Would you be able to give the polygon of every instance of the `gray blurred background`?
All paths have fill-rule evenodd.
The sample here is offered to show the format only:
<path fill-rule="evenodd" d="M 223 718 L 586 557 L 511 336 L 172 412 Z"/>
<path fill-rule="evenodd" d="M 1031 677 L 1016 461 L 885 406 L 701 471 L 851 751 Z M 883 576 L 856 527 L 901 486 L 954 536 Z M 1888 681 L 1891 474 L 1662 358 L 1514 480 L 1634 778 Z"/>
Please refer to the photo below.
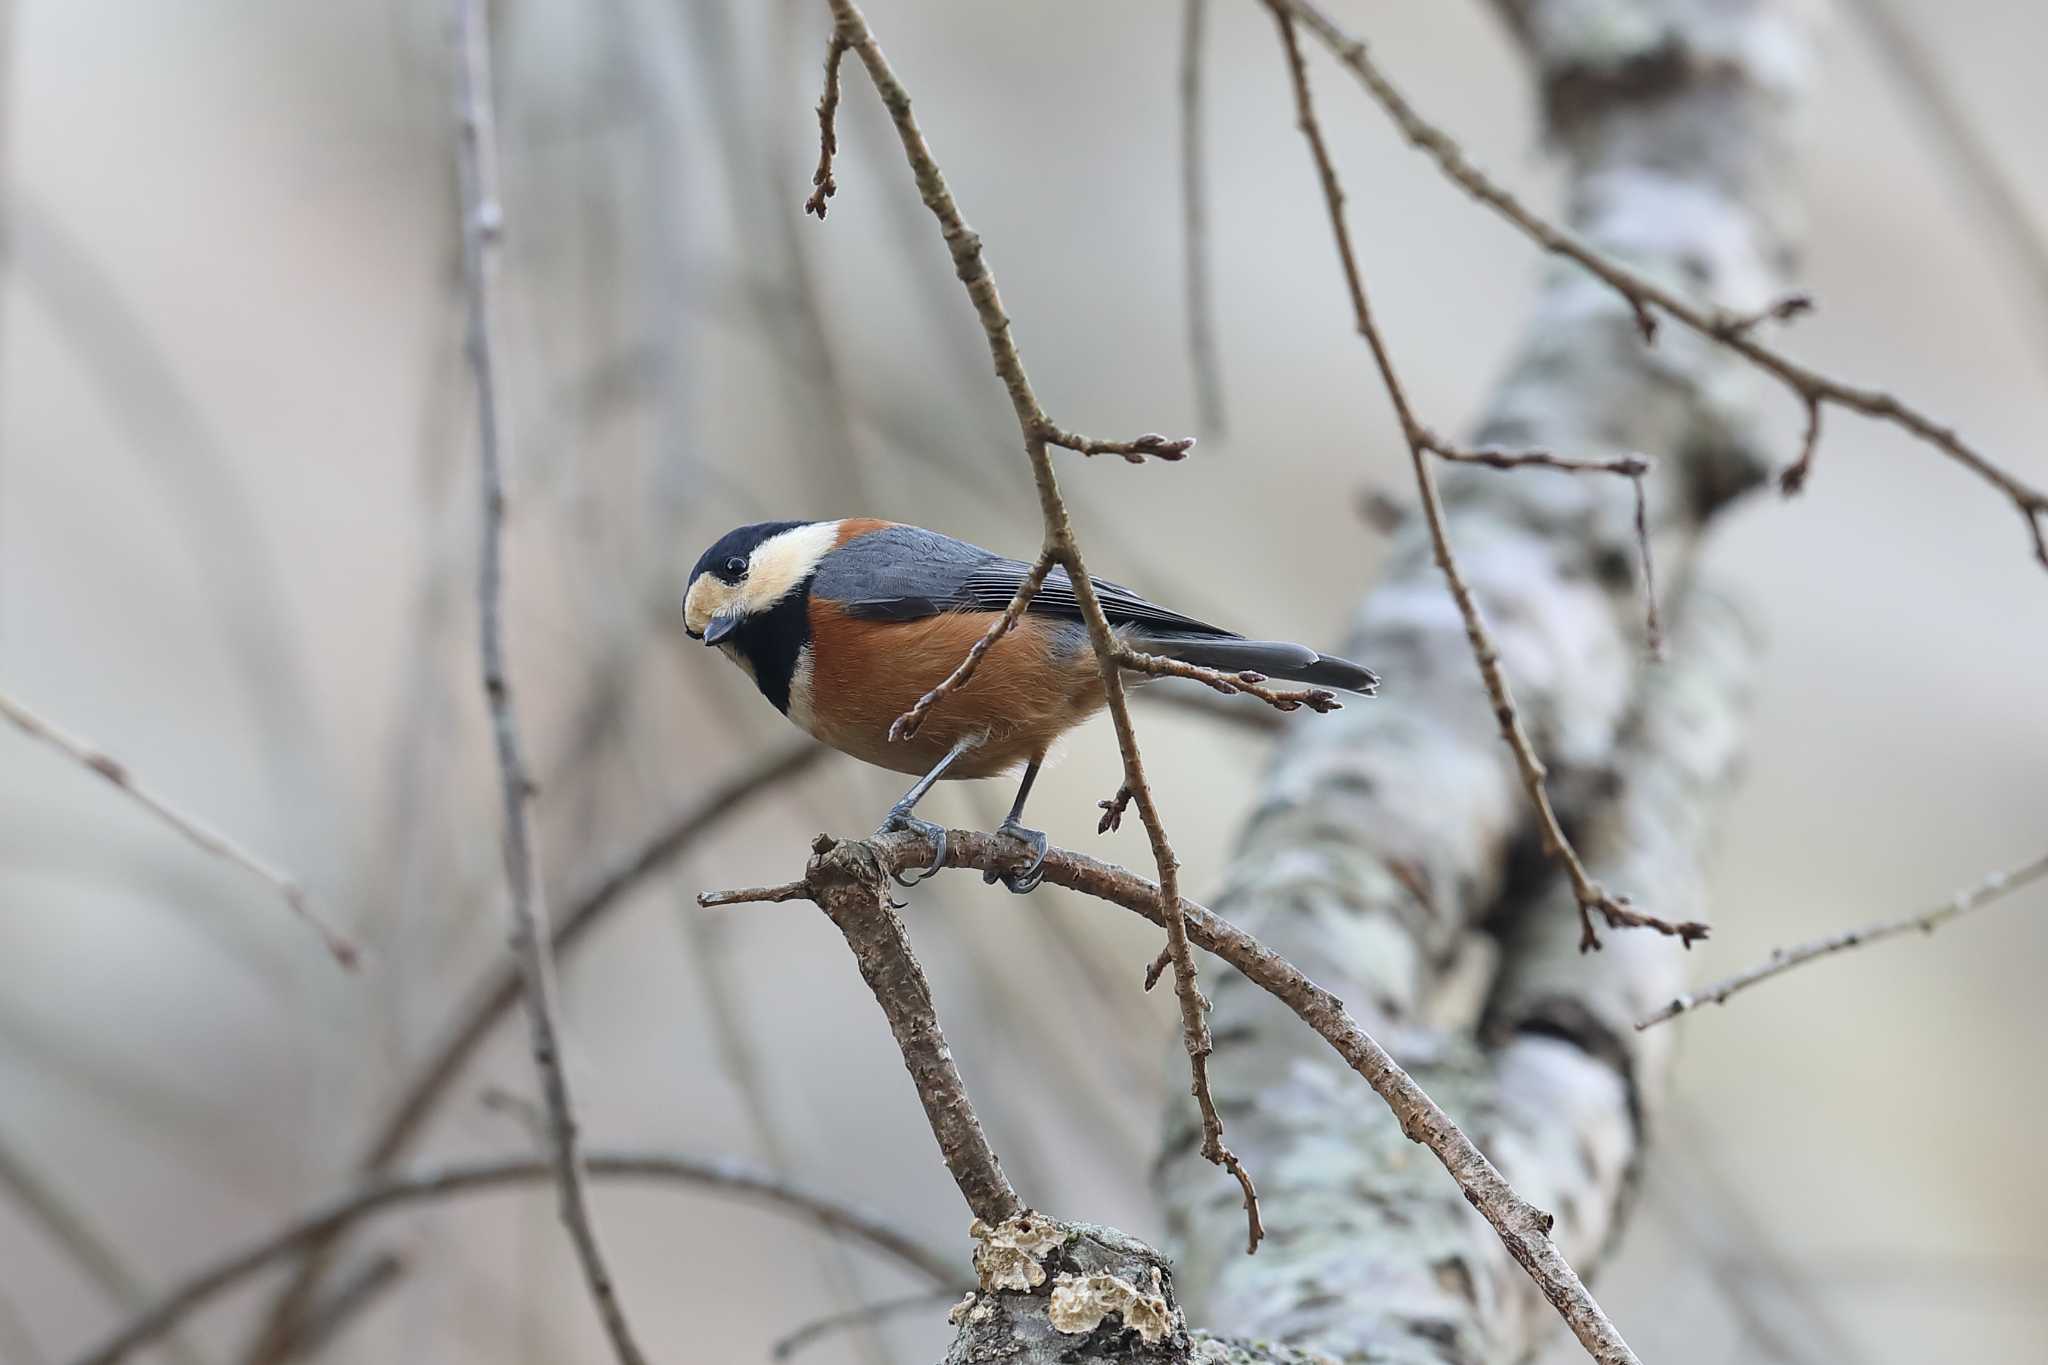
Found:
<path fill-rule="evenodd" d="M 340 974 L 262 886 L 199 855 L 90 777 L 0 729 L 0 1141 L 157 1288 L 337 1189 L 383 1102 L 503 945 L 494 779 L 474 667 L 474 410 L 461 354 L 449 83 L 439 5 L 16 0 L 6 19 L 4 314 L 0 314 L 0 685 L 127 760 L 162 792 L 293 870 L 374 955 L 359 977 Z M 767 516 L 886 515 L 1029 555 L 1037 517 L 1004 395 L 865 77 L 848 64 L 838 192 L 825 225 L 799 216 L 813 160 L 824 6 L 775 0 L 508 0 L 496 6 L 508 200 L 506 391 L 514 416 L 510 621 L 553 884 L 575 884 L 788 730 L 737 671 L 680 634 L 681 575 L 720 531 Z M 1195 456 L 1172 467 L 1060 458 L 1084 543 L 1098 572 L 1259 633 L 1333 642 L 1382 549 L 1354 510 L 1361 489 L 1405 490 L 1397 431 L 1356 345 L 1268 19 L 1254 4 L 1212 4 L 1209 173 L 1228 433 L 1200 432 L 1184 351 L 1174 89 L 1178 5 L 873 0 L 869 13 L 992 260 L 1039 392 L 1060 422 L 1093 433 L 1201 433 Z M 1653 1179 L 1601 1297 L 1646 1360 L 2048 1361 L 2048 1183 L 2039 1178 L 2048 903 L 2039 889 L 1941 934 L 1823 965 L 1689 1020 Z M 2048 588 L 2005 501 L 1895 431 L 1838 417 L 1804 499 L 1755 501 L 1720 532 L 1713 559 L 1748 590 L 1772 637 L 1744 783 L 1720 851 L 1702 980 L 1792 941 L 1931 903 L 2048 841 Z M 794 789 L 751 808 L 616 915 L 563 970 L 569 1057 L 591 1145 L 742 1155 L 844 1193 L 964 1255 L 966 1216 L 839 936 L 806 905 L 698 912 L 694 891 L 796 876 L 812 832 L 868 829 L 898 781 L 830 756 Z M 1827 371 L 1907 392 L 2041 483 L 2048 297 L 1872 40 L 1855 4 L 1836 13 L 1808 119 L 1812 316 L 1786 341 Z M 908 915 L 955 1047 L 1007 1166 L 1039 1203 L 1159 1238 L 1147 1185 L 1174 1006 L 1134 988 L 1156 936 L 1131 917 L 1045 890 L 1024 904 L 957 874 L 914 894 Z M 1312 53 L 1375 298 L 1422 410 L 1447 429 L 1475 410 L 1516 332 L 1540 264 L 1520 240 L 1449 189 Z M 752 1361 L 805 1319 L 918 1286 L 798 1223 L 685 1190 L 610 1187 L 596 1201 L 639 1332 L 663 1361 Z M 480 1196 L 380 1220 L 357 1245 L 401 1254 L 403 1281 L 326 1349 L 330 1361 L 600 1361 L 608 1358 L 544 1190 Z M 1336 5 L 1481 162 L 1548 203 L 1523 70 L 1485 5 Z M 2048 221 L 2038 6 L 1892 3 L 2039 225 Z M 1263 756 L 1258 736 L 1152 703 L 1139 720 L 1192 895 L 1211 889 Z M 4 1195 L 0 1204 L 0 1359 L 64 1359 L 123 1315 Z M 1145 867 L 1141 830 L 1096 839 L 1094 802 L 1117 785 L 1115 747 L 1101 722 L 1078 733 L 1035 804 L 1054 840 Z M 481 1095 L 532 1088 L 516 1024 L 462 1078 L 424 1156 L 520 1151 L 531 1135 Z M 808 1351 L 816 1362 L 935 1359 L 949 1330 L 935 1307 Z M 204 1313 L 182 1335 L 206 1359 L 226 1359 L 248 1335 L 259 1291 Z M 933 800 L 936 818 L 991 825 L 1008 790 L 954 785 Z M 1776 410 L 1789 459 L 1800 414 Z"/>

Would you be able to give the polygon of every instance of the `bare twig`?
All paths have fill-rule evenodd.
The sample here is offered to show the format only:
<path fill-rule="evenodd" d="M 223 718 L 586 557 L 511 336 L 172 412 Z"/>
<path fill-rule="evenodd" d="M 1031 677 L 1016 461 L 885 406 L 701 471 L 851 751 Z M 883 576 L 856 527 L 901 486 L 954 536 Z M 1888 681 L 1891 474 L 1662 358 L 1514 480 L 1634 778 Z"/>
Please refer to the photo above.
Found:
<path fill-rule="evenodd" d="M 1812 960 L 1912 932 L 1931 933 L 1948 922 L 2002 898 L 2048 875 L 2048 854 L 2022 866 L 1993 873 L 1974 886 L 1960 891 L 1940 906 L 1919 913 L 1850 930 L 1788 948 L 1774 950 L 1769 959 L 1703 989 L 1676 997 L 1670 1004 L 1638 1022 L 1636 1028 L 1645 1029 L 1702 1006 L 1723 1004 L 1733 995 Z"/>
<path fill-rule="evenodd" d="M 1472 163 L 1455 140 L 1422 116 L 1369 57 L 1365 44 L 1345 32 L 1311 0 L 1267 0 L 1285 14 L 1300 19 L 1357 78 L 1410 143 L 1427 155 L 1448 178 L 1544 249 L 1579 264 L 1619 294 L 1632 309 L 1647 337 L 1654 333 L 1655 313 L 1667 314 L 1692 331 L 1719 342 L 1775 378 L 1812 410 L 1829 404 L 1896 425 L 1973 472 L 2008 498 L 2023 520 L 2036 558 L 2048 568 L 2048 496 L 1994 463 L 1947 426 L 1884 390 L 1853 386 L 1825 376 L 1757 340 L 1743 316 L 1689 301 L 1538 215 Z M 1809 417 L 1809 440 L 1817 433 L 1817 420 Z"/>
<path fill-rule="evenodd" d="M 112 1365 L 170 1331 L 182 1319 L 234 1285 L 314 1243 L 330 1239 L 363 1218 L 396 1207 L 482 1190 L 551 1180 L 556 1172 L 551 1159 L 522 1155 L 460 1164 L 418 1174 L 380 1178 L 320 1207 L 190 1277 L 100 1345 L 78 1357 L 74 1365 Z M 890 1224 L 828 1195 L 784 1182 L 737 1162 L 662 1154 L 592 1152 L 585 1163 L 592 1177 L 680 1182 L 823 1222 L 840 1234 L 869 1245 L 939 1287 L 954 1285 L 960 1277 L 951 1257 L 928 1248 Z"/>
<path fill-rule="evenodd" d="M 776 903 L 808 898 L 804 883 L 797 883 L 736 889 L 722 892 L 701 894 L 697 898 L 699 906 L 706 908 L 755 903 Z"/>
<path fill-rule="evenodd" d="M 1594 881 L 1563 829 L 1548 794 L 1545 768 L 1528 736 L 1494 642 L 1455 557 L 1430 457 L 1441 445 L 1417 419 L 1371 309 L 1344 215 L 1344 194 L 1317 119 L 1294 22 L 1298 7 L 1290 0 L 1266 0 L 1282 37 L 1295 96 L 1298 122 L 1315 162 L 1358 331 L 1364 337 L 1402 429 L 1436 558 L 1462 620 L 1503 737 L 1514 758 L 1520 779 L 1538 820 L 1545 851 L 1559 861 L 1572 885 L 1580 916 L 1582 952 L 1600 947 L 1593 915 L 1599 914 L 1610 928 L 1641 927 L 1679 938 L 1686 946 L 1708 934 L 1707 925 L 1692 921 L 1674 924 L 1638 910 Z M 1542 462 L 1556 467 L 1563 462 L 1548 456 Z"/>
<path fill-rule="evenodd" d="M 482 517 L 478 580 L 481 679 L 491 721 L 500 774 L 503 857 L 509 885 L 510 948 L 522 971 L 534 1060 L 548 1114 L 560 1216 L 576 1252 L 598 1315 L 622 1365 L 643 1365 L 645 1357 L 632 1334 L 598 1238 L 585 1194 L 577 1125 L 558 1036 L 554 972 L 538 846 L 532 836 L 530 813 L 533 791 L 522 750 L 506 658 L 502 609 L 503 539 L 505 507 L 493 324 L 496 247 L 502 232 L 502 206 L 498 190 L 487 0 L 456 0 L 460 129 L 458 155 L 469 356 L 476 386 Z"/>
<path fill-rule="evenodd" d="M 362 1264 L 338 1275 L 335 1287 L 307 1312 L 293 1343 L 300 1359 L 317 1360 L 345 1329 L 402 1282 L 408 1268 L 399 1254 L 387 1250 L 378 1253 Z"/>
<path fill-rule="evenodd" d="M 1332 691 L 1312 686 L 1295 689 L 1267 687 L 1265 675 L 1252 671 L 1227 672 L 1159 655 L 1119 648 L 1116 654 L 1117 663 L 1127 670 L 1154 676 L 1175 677 L 1199 682 L 1224 695 L 1241 694 L 1251 696 L 1282 712 L 1291 712 L 1304 707 L 1322 715 L 1342 707 Z"/>
<path fill-rule="evenodd" d="M 886 1317 L 960 1298 L 963 1286 L 921 1292 L 879 1301 L 846 1311 L 819 1318 L 804 1324 L 776 1340 L 770 1348 L 770 1359 L 777 1361 L 788 1360 L 825 1337 L 839 1331 L 865 1326 Z"/>
<path fill-rule="evenodd" d="M 1210 262 L 1204 123 L 1202 113 L 1202 64 L 1208 0 L 1183 0 L 1179 66 L 1181 189 L 1183 224 L 1184 280 L 1187 313 L 1189 356 L 1199 421 L 1205 434 L 1220 435 L 1226 430 L 1220 359 L 1215 327 L 1213 283 Z"/>
<path fill-rule="evenodd" d="M 1637 1359 L 1550 1239 L 1552 1217 L 1523 1199 L 1453 1121 L 1358 1023 L 1341 1002 L 1256 938 L 1193 901 L 1178 900 L 1178 914 L 1165 913 L 1158 886 L 1126 870 L 1067 850 L 1049 848 L 1043 864 L 1044 880 L 1135 912 L 1156 924 L 1180 923 L 1190 941 L 1220 958 L 1287 1007 L 1366 1080 L 1388 1105 L 1406 1136 L 1431 1150 L 1596 1361 L 1606 1365 L 1634 1365 Z M 835 846 L 831 860 L 874 878 L 875 893 L 880 895 L 882 873 L 929 866 L 935 851 L 931 838 L 908 831 Z M 945 866 L 1001 873 L 1020 871 L 1031 855 L 1005 836 L 951 829 L 946 836 Z M 829 888 L 814 889 L 822 859 L 814 860 L 804 881 L 792 884 L 797 896 L 824 895 Z"/>
<path fill-rule="evenodd" d="M 97 1232 L 85 1215 L 4 1140 L 0 1138 L 0 1189 L 4 1189 L 34 1223 L 38 1224 L 119 1310 L 125 1313 L 143 1312 L 153 1297 L 119 1251 Z M 176 1336 L 165 1340 L 166 1351 L 181 1365 L 199 1365 L 200 1358 L 189 1344 Z"/>
<path fill-rule="evenodd" d="M 967 291 L 987 337 L 993 365 L 1010 398 L 1034 478 L 1044 525 L 1043 556 L 1067 571 L 1094 651 L 1125 774 L 1144 823 L 1160 878 L 1162 907 L 1177 905 L 1177 861 L 1144 772 L 1118 661 L 1121 646 L 1105 615 L 1082 556 L 1050 456 L 1049 445 L 1112 451 L 1137 460 L 1149 455 L 1178 459 L 1187 444 L 1150 436 L 1125 444 L 1093 442 L 1060 429 L 1050 420 L 1034 392 L 1012 334 L 1011 324 L 984 257 L 980 236 L 967 226 L 912 112 L 910 96 L 888 62 L 854 0 L 829 0 L 839 35 L 857 52 L 894 124 L 924 202 L 939 223 L 958 277 Z M 1163 915 L 1174 958 L 1184 1043 L 1190 1058 L 1191 1090 L 1204 1119 L 1204 1156 L 1236 1177 L 1244 1194 L 1252 1248 L 1261 1234 L 1253 1184 L 1221 1139 L 1222 1126 L 1207 1084 L 1207 1059 L 1212 1049 L 1203 1000 L 1183 927 L 1169 911 Z"/>
<path fill-rule="evenodd" d="M 837 151 L 836 114 L 840 98 L 840 67 L 847 45 L 836 32 L 830 41 L 824 67 L 824 88 L 817 110 L 820 132 L 820 156 L 812 181 L 814 191 L 805 202 L 804 209 L 823 221 L 827 214 L 827 201 L 836 193 L 837 187 L 833 172 L 833 161 Z"/>
<path fill-rule="evenodd" d="M 657 828 L 656 832 L 574 896 L 553 931 L 551 951 L 558 960 L 574 950 L 594 927 L 641 886 L 670 865 L 702 837 L 757 796 L 806 770 L 828 751 L 807 740 L 798 740 L 707 792 Z M 414 1142 L 460 1072 L 497 1023 L 521 998 L 523 979 L 519 963 L 506 960 L 494 964 L 485 980 L 478 983 L 439 1046 L 416 1067 L 356 1161 L 357 1174 L 368 1177 L 386 1169 Z M 288 1359 L 296 1324 L 323 1272 L 331 1245 L 317 1238 L 308 1244 L 298 1270 L 278 1294 L 247 1358 L 252 1365 Z"/>
<path fill-rule="evenodd" d="M 895 718 L 887 735 L 891 742 L 900 742 L 914 736 L 931 710 L 947 697 L 967 684 L 990 648 L 1014 627 L 1042 586 L 1054 563 L 1051 553 L 1042 552 L 1015 592 L 1004 610 L 969 650 L 961 662 L 935 687 L 921 696 L 909 711 Z"/>
<path fill-rule="evenodd" d="M 352 969 L 359 964 L 359 948 L 347 937 L 330 926 L 311 908 L 306 893 L 294 878 L 276 869 L 229 838 L 185 814 L 141 784 L 125 764 L 53 725 L 17 700 L 0 691 L 0 714 L 25 733 L 99 776 L 200 849 L 258 877 L 277 890 L 291 910 L 317 933 L 329 953 L 343 966 Z"/>
<path fill-rule="evenodd" d="M 1127 441 L 1115 441 L 1088 437 L 1058 428 L 1048 420 L 1042 422 L 1042 436 L 1046 443 L 1075 451 L 1083 455 L 1116 454 L 1133 464 L 1141 464 L 1148 458 L 1172 462 L 1182 460 L 1197 442 L 1195 437 L 1171 438 L 1159 433 L 1146 433 Z"/>

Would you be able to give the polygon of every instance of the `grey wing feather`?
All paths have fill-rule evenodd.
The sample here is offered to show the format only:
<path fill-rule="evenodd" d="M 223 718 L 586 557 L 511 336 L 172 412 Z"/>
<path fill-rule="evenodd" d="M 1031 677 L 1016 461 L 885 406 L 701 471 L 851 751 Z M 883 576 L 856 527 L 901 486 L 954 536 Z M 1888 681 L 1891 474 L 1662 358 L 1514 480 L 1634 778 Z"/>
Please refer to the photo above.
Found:
<path fill-rule="evenodd" d="M 840 603 L 852 615 L 874 619 L 911 620 L 954 610 L 1002 611 L 1029 573 L 1032 566 L 920 527 L 897 526 L 863 535 L 832 552 L 821 563 L 812 589 L 816 596 Z M 1233 633 L 1159 606 L 1112 582 L 1092 579 L 1105 614 L 1111 622 L 1204 637 L 1235 638 Z M 1056 567 L 1047 577 L 1028 609 L 1033 614 L 1079 620 L 1081 612 L 1067 571 Z"/>

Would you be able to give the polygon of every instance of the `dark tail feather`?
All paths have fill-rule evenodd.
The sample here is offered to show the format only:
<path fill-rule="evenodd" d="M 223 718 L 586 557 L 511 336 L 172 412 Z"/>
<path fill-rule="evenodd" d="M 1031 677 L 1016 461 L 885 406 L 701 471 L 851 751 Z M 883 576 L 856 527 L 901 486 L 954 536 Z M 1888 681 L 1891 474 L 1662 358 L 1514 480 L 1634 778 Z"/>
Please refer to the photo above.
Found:
<path fill-rule="evenodd" d="M 1375 694 L 1379 680 L 1371 670 L 1341 658 L 1322 654 L 1303 645 L 1286 642 L 1185 635 L 1154 635 L 1147 633 L 1132 642 L 1142 648 L 1183 661 L 1228 672 L 1252 671 L 1279 679 L 1370 696 Z"/>

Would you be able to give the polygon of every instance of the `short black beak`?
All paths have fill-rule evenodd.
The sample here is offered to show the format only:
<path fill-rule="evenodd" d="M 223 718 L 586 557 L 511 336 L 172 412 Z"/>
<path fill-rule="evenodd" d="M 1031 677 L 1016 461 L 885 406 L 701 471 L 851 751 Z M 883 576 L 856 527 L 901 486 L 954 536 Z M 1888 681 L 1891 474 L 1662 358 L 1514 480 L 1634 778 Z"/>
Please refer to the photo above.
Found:
<path fill-rule="evenodd" d="M 702 638 L 707 646 L 718 644 L 736 630 L 739 624 L 739 618 L 735 615 L 720 614 L 713 616 L 707 625 Z"/>

